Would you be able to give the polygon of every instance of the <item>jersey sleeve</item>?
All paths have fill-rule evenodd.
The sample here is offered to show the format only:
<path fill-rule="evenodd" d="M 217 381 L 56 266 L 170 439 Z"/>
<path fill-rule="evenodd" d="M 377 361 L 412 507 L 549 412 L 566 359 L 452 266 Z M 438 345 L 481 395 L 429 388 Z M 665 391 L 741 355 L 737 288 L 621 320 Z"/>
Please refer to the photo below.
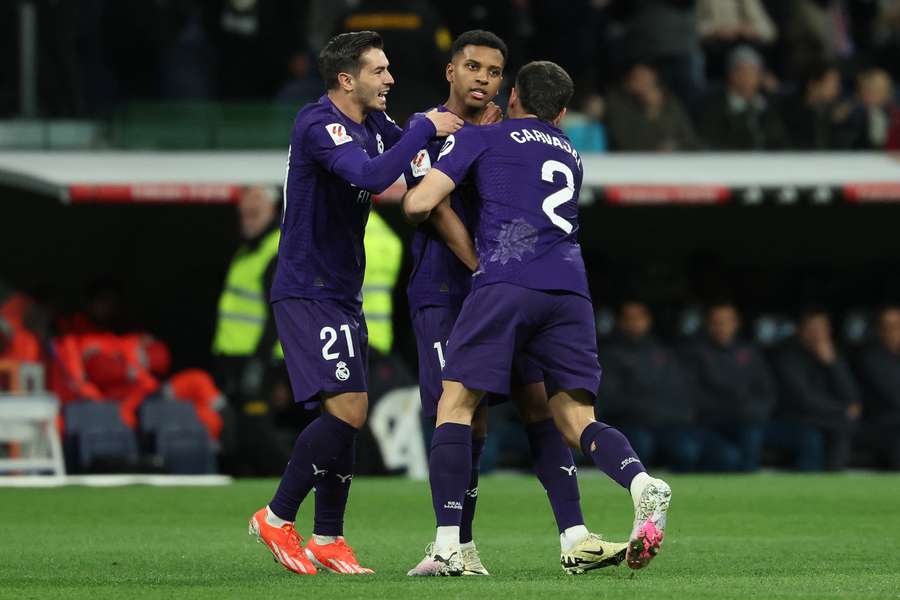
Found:
<path fill-rule="evenodd" d="M 432 144 L 428 143 L 422 148 L 417 153 L 404 170 L 404 178 L 408 189 L 416 186 L 430 169 L 436 154 L 431 150 Z M 409 118 L 406 125 L 406 129 L 408 129 L 419 121 L 426 118 L 423 113 L 416 113 Z"/>
<path fill-rule="evenodd" d="M 382 154 L 371 158 L 361 146 L 355 143 L 349 144 L 352 148 L 343 153 L 330 164 L 330 170 L 335 174 L 351 184 L 376 194 L 382 193 L 401 176 L 409 163 L 435 134 L 435 125 L 428 119 L 423 119 L 405 131 L 394 146 Z"/>
<path fill-rule="evenodd" d="M 343 156 L 361 148 L 353 139 L 344 125 L 338 122 L 327 122 L 327 119 L 320 119 L 307 126 L 305 130 L 301 130 L 298 142 L 292 147 L 299 148 L 327 171 L 331 171 L 335 162 Z"/>
<path fill-rule="evenodd" d="M 461 130 L 454 134 L 447 137 L 437 156 L 438 157 L 432 168 L 438 169 L 453 180 L 457 186 L 461 183 L 472 166 L 486 150 L 486 146 L 481 128 L 475 127 L 469 127 Z"/>

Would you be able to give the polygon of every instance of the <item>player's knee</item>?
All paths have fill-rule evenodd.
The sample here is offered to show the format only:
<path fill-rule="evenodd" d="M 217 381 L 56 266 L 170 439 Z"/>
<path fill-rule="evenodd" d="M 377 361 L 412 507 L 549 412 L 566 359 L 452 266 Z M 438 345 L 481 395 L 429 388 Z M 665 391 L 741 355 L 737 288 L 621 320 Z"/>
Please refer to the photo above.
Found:
<path fill-rule="evenodd" d="M 368 409 L 367 395 L 364 393 L 352 393 L 350 394 L 340 394 L 330 397 L 325 400 L 325 410 L 355 428 L 360 429 L 365 425 Z"/>

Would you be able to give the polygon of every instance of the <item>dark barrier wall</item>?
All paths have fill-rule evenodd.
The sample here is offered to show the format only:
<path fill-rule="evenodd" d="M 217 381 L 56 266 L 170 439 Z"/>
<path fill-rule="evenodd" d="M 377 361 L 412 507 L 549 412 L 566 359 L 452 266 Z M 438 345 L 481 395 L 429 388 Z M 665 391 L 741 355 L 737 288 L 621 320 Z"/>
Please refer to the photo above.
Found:
<path fill-rule="evenodd" d="M 750 310 L 789 310 L 807 302 L 819 302 L 837 310 L 874 304 L 888 297 L 900 298 L 900 205 L 848 206 L 826 207 L 585 207 L 582 212 L 582 239 L 596 305 L 610 305 L 624 293 L 639 293 L 661 306 L 674 307 L 724 293 L 733 295 Z M 60 205 L 56 200 L 5 188 L 0 191 L 0 279 L 66 309 L 77 308 L 86 285 L 102 277 L 122 282 L 133 320 L 172 344 L 175 366 L 206 365 L 220 283 L 238 241 L 234 208 L 226 206 L 170 206 Z M 405 299 L 405 283 L 409 268 L 407 256 L 396 295 L 397 348 L 410 360 L 414 355 Z M 379 208 L 407 241 L 412 229 L 401 220 L 397 205 Z M 666 319 L 660 319 L 660 328 L 666 333 Z"/>

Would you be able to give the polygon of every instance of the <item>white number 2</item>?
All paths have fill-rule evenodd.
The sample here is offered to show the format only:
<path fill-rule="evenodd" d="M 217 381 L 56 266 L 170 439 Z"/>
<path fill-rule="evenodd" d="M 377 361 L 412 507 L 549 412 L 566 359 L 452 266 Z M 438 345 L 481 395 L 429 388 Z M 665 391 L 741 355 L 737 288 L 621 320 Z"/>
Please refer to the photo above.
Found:
<path fill-rule="evenodd" d="M 553 160 L 549 160 L 544 163 L 542 167 L 542 180 L 546 182 L 554 183 L 554 173 L 562 173 L 566 180 L 566 186 L 558 191 L 546 197 L 542 204 L 542 208 L 553 224 L 559 227 L 566 233 L 571 233 L 573 229 L 573 225 L 565 219 L 554 212 L 556 208 L 571 200 L 574 196 L 574 177 L 570 168 L 563 163 Z"/>
<path fill-rule="evenodd" d="M 320 332 L 320 340 L 327 340 L 322 349 L 322 355 L 325 360 L 333 360 L 340 357 L 340 353 L 329 351 L 337 339 L 338 335 L 336 330 L 329 326 L 324 326 Z M 339 328 L 345 335 L 349 358 L 355 357 L 354 349 L 352 343 L 350 328 L 348 324 L 342 324 Z"/>
<path fill-rule="evenodd" d="M 443 369 L 445 365 L 445 361 L 442 349 L 442 346 L 440 341 L 433 343 L 433 346 L 436 350 L 439 362 L 441 369 Z"/>

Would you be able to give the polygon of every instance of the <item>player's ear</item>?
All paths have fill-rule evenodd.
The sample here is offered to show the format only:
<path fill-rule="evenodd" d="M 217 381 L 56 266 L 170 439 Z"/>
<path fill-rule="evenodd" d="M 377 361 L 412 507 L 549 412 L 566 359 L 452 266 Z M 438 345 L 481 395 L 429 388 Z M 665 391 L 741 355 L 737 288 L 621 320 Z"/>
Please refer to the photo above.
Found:
<path fill-rule="evenodd" d="M 449 83 L 452 83 L 452 78 L 454 71 L 454 66 L 452 62 L 449 62 L 446 67 L 445 71 L 445 75 L 446 79 Z"/>
<path fill-rule="evenodd" d="M 567 112 L 567 108 L 564 107 L 561 111 L 553 121 L 554 126 L 558 126 L 561 121 L 565 116 Z"/>
<path fill-rule="evenodd" d="M 347 73 L 342 72 L 337 74 L 338 84 L 341 89 L 347 92 L 352 92 L 354 89 L 354 80 L 353 76 Z"/>
<path fill-rule="evenodd" d="M 518 103 L 518 94 L 515 86 L 511 89 L 508 102 L 508 106 L 507 111 L 508 113 L 513 110 Z"/>

